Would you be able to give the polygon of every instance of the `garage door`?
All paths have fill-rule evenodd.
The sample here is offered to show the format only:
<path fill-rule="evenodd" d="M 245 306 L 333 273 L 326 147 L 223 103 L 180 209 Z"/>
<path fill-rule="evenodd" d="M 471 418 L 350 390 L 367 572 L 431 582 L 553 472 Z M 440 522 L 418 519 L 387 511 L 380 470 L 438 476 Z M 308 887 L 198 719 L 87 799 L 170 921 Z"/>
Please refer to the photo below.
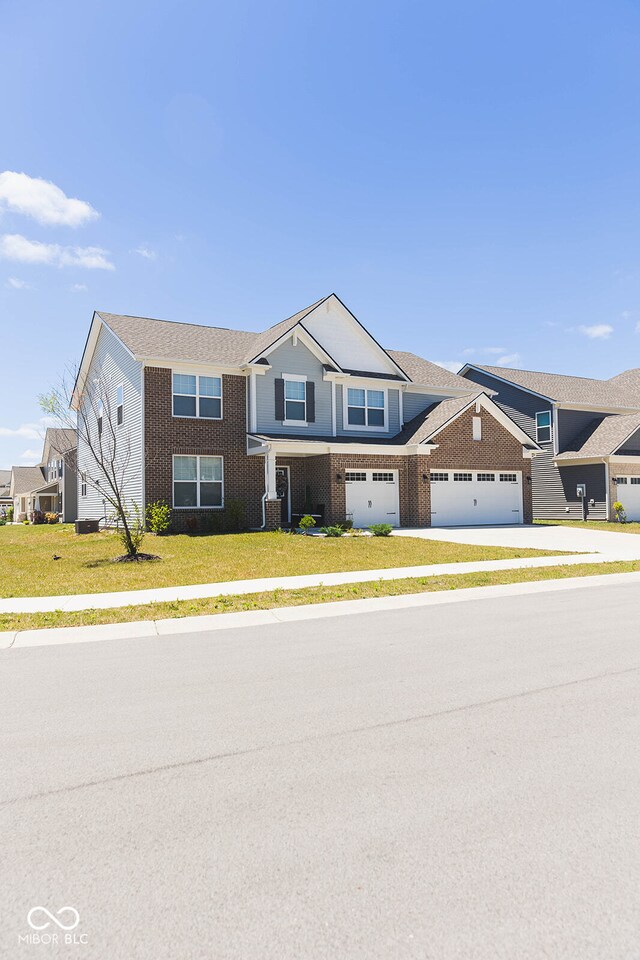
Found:
<path fill-rule="evenodd" d="M 388 523 L 394 526 L 399 526 L 398 479 L 398 471 L 345 470 L 346 502 L 347 518 L 353 520 L 354 527 L 366 527 L 376 523 Z"/>
<path fill-rule="evenodd" d="M 522 522 L 522 472 L 477 471 L 431 471 L 431 513 L 433 526 L 512 524 Z"/>
<path fill-rule="evenodd" d="M 640 476 L 618 476 L 616 488 L 616 500 L 621 502 L 627 515 L 627 519 L 631 521 L 640 521 Z"/>

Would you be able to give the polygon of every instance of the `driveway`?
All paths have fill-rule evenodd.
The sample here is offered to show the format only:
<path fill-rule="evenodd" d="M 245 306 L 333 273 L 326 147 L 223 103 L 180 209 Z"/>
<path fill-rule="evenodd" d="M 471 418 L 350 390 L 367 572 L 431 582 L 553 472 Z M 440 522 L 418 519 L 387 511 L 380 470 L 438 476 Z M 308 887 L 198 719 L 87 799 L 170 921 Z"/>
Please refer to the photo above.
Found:
<path fill-rule="evenodd" d="M 393 532 L 397 536 L 409 536 L 458 543 L 558 551 L 564 552 L 601 553 L 606 560 L 629 560 L 640 559 L 640 535 L 620 533 L 576 527 L 541 525 L 513 525 L 507 526 L 421 528 L 398 529 Z"/>
<path fill-rule="evenodd" d="M 0 729 L 3 887 L 0 955 L 9 958 L 72 957 L 82 960 L 419 960 L 619 960 L 638 956 L 640 929 L 637 892 L 640 883 L 639 650 L 633 624 L 637 616 L 637 584 L 614 584 L 582 589 L 247 628 L 0 652 Z M 78 910 L 80 946 L 56 949 L 17 942 L 30 932 L 26 916 L 36 905 L 55 913 L 64 906 Z"/>

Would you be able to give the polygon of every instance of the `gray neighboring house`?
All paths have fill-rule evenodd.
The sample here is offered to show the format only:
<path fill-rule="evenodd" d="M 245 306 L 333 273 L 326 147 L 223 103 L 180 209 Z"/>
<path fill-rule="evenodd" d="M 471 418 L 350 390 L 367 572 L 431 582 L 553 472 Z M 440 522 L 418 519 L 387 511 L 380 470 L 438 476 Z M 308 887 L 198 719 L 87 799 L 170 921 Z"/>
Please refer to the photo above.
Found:
<path fill-rule="evenodd" d="M 77 444 L 75 430 L 63 428 L 50 428 L 46 430 L 41 463 L 35 466 L 12 466 L 9 492 L 11 504 L 14 508 L 14 521 L 25 519 L 32 519 L 34 512 L 57 513 L 62 522 L 74 522 L 77 517 Z"/>
<path fill-rule="evenodd" d="M 4 508 L 4 510 L 8 509 L 12 504 L 12 500 L 10 494 L 11 474 L 11 470 L 0 470 L 0 514 Z"/>
<path fill-rule="evenodd" d="M 543 449 L 532 462 L 533 515 L 537 519 L 615 519 L 614 502 L 621 501 L 630 520 L 640 520 L 640 369 L 628 370 L 608 380 L 601 380 L 467 363 L 460 372 L 461 376 L 491 392 L 493 400 Z"/>

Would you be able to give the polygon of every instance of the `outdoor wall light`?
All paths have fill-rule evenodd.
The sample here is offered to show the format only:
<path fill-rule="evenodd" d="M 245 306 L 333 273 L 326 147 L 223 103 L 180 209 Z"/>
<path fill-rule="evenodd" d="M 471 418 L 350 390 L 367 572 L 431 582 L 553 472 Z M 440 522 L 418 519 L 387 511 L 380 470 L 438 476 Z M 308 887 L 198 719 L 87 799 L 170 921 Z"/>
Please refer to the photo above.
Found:
<path fill-rule="evenodd" d="M 427 482 L 429 478 L 428 474 L 424 473 L 422 475 L 422 479 L 425 484 Z"/>
<path fill-rule="evenodd" d="M 337 483 L 341 483 L 343 478 L 342 479 L 342 474 L 338 472 L 337 474 L 336 472 L 336 481 Z"/>

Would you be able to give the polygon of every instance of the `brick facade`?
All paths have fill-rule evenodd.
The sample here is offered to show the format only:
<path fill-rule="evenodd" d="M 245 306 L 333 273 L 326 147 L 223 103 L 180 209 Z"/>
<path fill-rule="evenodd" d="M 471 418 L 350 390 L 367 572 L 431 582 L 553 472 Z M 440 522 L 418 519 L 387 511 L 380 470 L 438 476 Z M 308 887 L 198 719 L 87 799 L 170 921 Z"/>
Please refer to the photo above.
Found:
<path fill-rule="evenodd" d="M 430 470 L 458 468 L 519 471 L 523 473 L 523 516 L 526 523 L 532 520 L 530 472 L 531 461 L 522 457 L 522 445 L 486 410 L 477 415 L 472 407 L 440 433 L 436 439 L 438 446 L 431 454 L 396 456 L 377 454 L 334 453 L 302 457 L 278 457 L 277 466 L 289 466 L 292 512 L 303 512 L 310 500 L 313 512 L 323 511 L 326 524 L 344 520 L 346 515 L 345 470 L 352 468 L 372 470 L 399 470 L 400 522 L 402 526 L 428 526 L 430 522 Z M 145 501 L 165 500 L 173 503 L 172 457 L 177 454 L 222 456 L 224 460 L 224 504 L 237 499 L 245 504 L 247 525 L 254 530 L 263 524 L 264 460 L 262 456 L 248 456 L 246 452 L 246 380 L 243 376 L 223 375 L 223 420 L 214 420 L 173 417 L 171 370 L 164 368 L 145 368 Z M 174 527 L 184 530 L 189 517 L 204 525 L 217 510 L 188 508 L 174 511 Z M 272 529 L 281 525 L 280 501 L 265 502 L 266 528 Z M 482 417 L 482 441 L 472 441 L 472 416 Z"/>
<path fill-rule="evenodd" d="M 613 480 L 618 476 L 640 476 L 640 463 L 624 462 L 617 463 L 615 462 L 610 464 L 609 471 L 609 515 L 608 519 L 613 522 L 617 519 L 613 504 L 618 501 L 622 503 L 624 508 L 628 505 L 625 502 L 625 495 L 629 485 L 622 485 L 618 486 Z"/>

